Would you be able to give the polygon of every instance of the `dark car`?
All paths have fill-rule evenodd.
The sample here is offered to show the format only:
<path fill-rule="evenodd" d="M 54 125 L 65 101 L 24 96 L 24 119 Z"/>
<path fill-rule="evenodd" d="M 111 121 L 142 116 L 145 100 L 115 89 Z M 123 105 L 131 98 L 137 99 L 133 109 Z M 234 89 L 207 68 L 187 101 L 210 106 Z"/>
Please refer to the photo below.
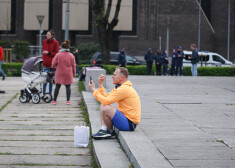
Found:
<path fill-rule="evenodd" d="M 147 64 L 143 61 L 141 61 L 137 59 L 132 56 L 128 55 L 126 55 L 127 66 L 128 65 L 145 65 Z M 103 57 L 101 53 L 100 52 L 96 52 L 93 56 L 91 60 L 91 64 L 94 65 L 102 65 L 102 57 Z M 110 64 L 114 65 L 118 65 L 118 58 L 119 52 L 110 52 Z"/>

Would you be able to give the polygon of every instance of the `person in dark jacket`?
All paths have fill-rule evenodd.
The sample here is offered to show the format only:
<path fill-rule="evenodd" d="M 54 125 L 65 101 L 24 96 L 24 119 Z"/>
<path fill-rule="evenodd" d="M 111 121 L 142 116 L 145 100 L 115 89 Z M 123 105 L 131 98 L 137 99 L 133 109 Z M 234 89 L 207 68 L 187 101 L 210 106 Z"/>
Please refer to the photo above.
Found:
<path fill-rule="evenodd" d="M 120 52 L 118 56 L 118 61 L 119 67 L 126 67 L 126 54 L 125 53 L 124 48 L 120 50 Z"/>
<path fill-rule="evenodd" d="M 154 55 L 152 49 L 153 48 L 149 48 L 147 54 L 146 52 L 145 58 L 147 65 L 147 75 L 151 75 L 153 61 L 154 59 Z"/>
<path fill-rule="evenodd" d="M 161 52 L 159 49 L 157 52 L 157 55 L 155 55 L 155 61 L 156 71 L 156 75 L 161 75 L 162 60 Z"/>
<path fill-rule="evenodd" d="M 51 71 L 51 66 L 53 57 L 58 53 L 59 49 L 59 44 L 57 40 L 55 38 L 55 33 L 53 29 L 49 30 L 46 35 L 48 39 L 43 40 L 43 50 L 42 54 L 44 55 L 42 56 L 43 62 L 43 69 L 46 73 L 47 72 Z M 43 95 L 45 95 L 47 84 L 46 82 L 43 86 Z M 52 84 L 49 84 L 49 93 L 52 94 Z M 44 98 L 43 96 L 42 99 Z"/>
<path fill-rule="evenodd" d="M 166 73 L 167 77 L 169 75 L 169 71 L 168 64 L 169 63 L 168 60 L 167 54 L 167 50 L 163 50 L 162 53 L 162 59 L 163 71 L 162 76 L 166 75 L 164 74 Z"/>
<path fill-rule="evenodd" d="M 176 64 L 177 60 L 176 55 L 176 49 L 173 49 L 172 58 L 171 68 L 170 75 L 173 76 L 174 76 L 173 70 L 175 73 Z"/>
<path fill-rule="evenodd" d="M 192 65 L 191 69 L 192 75 L 193 76 L 197 76 L 197 64 L 199 61 L 198 49 L 197 49 L 195 44 L 191 44 L 192 56 L 190 58 Z"/>
<path fill-rule="evenodd" d="M 75 48 L 75 52 L 74 50 L 73 54 L 75 58 L 76 66 L 76 72 L 79 77 L 80 75 L 79 68 L 78 67 L 79 63 L 78 52 L 78 48 Z"/>
<path fill-rule="evenodd" d="M 183 76 L 183 65 L 184 51 L 183 53 L 182 48 L 183 47 L 179 46 L 177 48 L 176 55 L 176 59 L 177 57 L 176 61 L 177 59 L 176 64 L 175 76 L 179 75 L 182 76 Z M 180 74 L 178 74 L 178 70 L 180 67 Z"/>

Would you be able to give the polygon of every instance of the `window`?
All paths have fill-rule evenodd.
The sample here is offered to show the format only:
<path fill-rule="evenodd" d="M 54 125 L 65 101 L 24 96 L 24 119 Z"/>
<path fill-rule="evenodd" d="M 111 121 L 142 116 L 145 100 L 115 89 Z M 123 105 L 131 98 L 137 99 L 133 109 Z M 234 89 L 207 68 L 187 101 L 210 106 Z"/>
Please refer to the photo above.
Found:
<path fill-rule="evenodd" d="M 223 64 L 225 64 L 225 61 L 220 57 L 216 55 L 213 55 L 213 57 L 212 55 L 213 61 L 220 62 Z"/>
<path fill-rule="evenodd" d="M 1 15 L 0 20 L 0 31 L 7 31 L 11 30 L 11 1 L 9 0 L 4 0 L 6 1 L 1 1 L 0 4 L 0 17 Z"/>
<path fill-rule="evenodd" d="M 126 55 L 126 61 L 130 61 L 134 62 L 135 59 L 132 57 L 128 55 Z"/>
<path fill-rule="evenodd" d="M 200 57 L 199 55 L 200 61 L 207 62 L 209 59 L 209 55 L 200 55 Z"/>
<path fill-rule="evenodd" d="M 185 54 L 185 60 L 189 60 L 187 61 L 191 60 L 188 58 L 192 56 L 191 55 Z"/>
<path fill-rule="evenodd" d="M 80 31 L 88 31 L 89 27 L 89 0 L 70 0 L 69 11 L 70 9 L 69 18 L 69 30 Z M 65 30 L 65 25 L 66 7 L 66 3 L 67 2 L 63 1 L 62 14 L 62 29 Z"/>
<path fill-rule="evenodd" d="M 37 15 L 43 15 L 44 17 L 42 24 L 42 30 L 48 30 L 48 26 L 49 10 L 49 0 L 39 0 L 41 1 L 35 0 L 25 0 L 24 7 L 24 29 L 27 30 L 39 30 L 40 27 L 39 22 L 37 18 Z"/>

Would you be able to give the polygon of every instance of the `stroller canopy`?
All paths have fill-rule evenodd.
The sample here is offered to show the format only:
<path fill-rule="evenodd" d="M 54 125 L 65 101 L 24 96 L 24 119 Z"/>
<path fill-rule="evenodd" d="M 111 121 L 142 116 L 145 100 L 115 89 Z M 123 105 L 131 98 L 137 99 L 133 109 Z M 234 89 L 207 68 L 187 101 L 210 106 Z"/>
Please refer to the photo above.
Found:
<path fill-rule="evenodd" d="M 41 56 L 36 56 L 38 57 L 32 57 L 25 61 L 24 65 L 23 65 L 21 70 L 28 72 L 35 71 L 40 71 L 41 69 L 41 64 L 43 61 Z"/>

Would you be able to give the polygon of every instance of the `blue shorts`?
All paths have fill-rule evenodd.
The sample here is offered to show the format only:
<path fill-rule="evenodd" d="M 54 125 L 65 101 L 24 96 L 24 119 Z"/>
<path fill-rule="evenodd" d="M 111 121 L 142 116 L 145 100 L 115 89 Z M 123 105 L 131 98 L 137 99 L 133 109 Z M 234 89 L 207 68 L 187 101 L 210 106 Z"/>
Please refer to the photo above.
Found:
<path fill-rule="evenodd" d="M 113 125 L 119 130 L 122 131 L 134 131 L 135 127 L 136 129 L 136 124 L 133 123 L 129 120 L 127 118 L 123 113 L 118 110 L 116 110 L 116 112 L 112 120 Z M 132 127 L 132 129 L 129 128 Z"/>

